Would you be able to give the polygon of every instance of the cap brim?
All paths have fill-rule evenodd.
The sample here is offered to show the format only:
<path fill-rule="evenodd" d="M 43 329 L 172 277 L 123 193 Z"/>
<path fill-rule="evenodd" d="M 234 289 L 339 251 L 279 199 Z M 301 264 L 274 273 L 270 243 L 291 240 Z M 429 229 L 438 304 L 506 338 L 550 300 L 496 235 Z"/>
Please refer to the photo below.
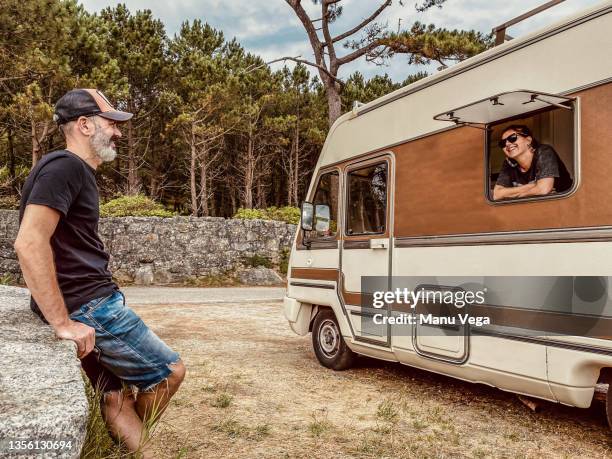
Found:
<path fill-rule="evenodd" d="M 115 110 L 113 111 L 109 111 L 103 112 L 98 114 L 98 116 L 115 121 L 120 122 L 124 122 L 129 120 L 133 117 L 132 113 Z"/>

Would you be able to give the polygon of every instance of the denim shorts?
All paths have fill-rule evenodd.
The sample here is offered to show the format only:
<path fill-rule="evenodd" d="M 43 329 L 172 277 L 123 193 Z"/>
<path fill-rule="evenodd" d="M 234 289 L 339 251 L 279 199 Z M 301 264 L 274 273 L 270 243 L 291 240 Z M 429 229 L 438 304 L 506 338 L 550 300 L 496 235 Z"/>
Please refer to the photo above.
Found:
<path fill-rule="evenodd" d="M 95 349 L 88 357 L 88 365 L 83 366 L 91 380 L 91 373 L 92 359 L 96 359 L 100 367 L 99 373 L 106 371 L 128 386 L 135 386 L 141 391 L 146 391 L 151 389 L 169 376 L 171 372 L 170 365 L 179 361 L 180 356 L 166 345 L 159 337 L 149 329 L 138 315 L 125 304 L 125 296 L 119 291 L 115 291 L 111 296 L 93 299 L 69 315 L 71 319 L 95 328 Z M 111 384 L 104 391 L 118 389 Z"/>

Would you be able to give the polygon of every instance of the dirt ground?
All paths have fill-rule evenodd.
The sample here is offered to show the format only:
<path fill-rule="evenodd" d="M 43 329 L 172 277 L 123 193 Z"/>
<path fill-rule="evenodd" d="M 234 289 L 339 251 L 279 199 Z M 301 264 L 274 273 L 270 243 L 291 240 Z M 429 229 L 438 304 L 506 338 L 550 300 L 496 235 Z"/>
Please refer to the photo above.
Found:
<path fill-rule="evenodd" d="M 159 424 L 152 441 L 158 458 L 211 458 L 412 457 L 528 457 L 612 457 L 612 435 L 607 429 L 601 404 L 584 411 L 544 402 L 541 413 L 532 413 L 513 395 L 486 386 L 471 384 L 397 364 L 362 358 L 356 368 L 343 372 L 336 372 L 320 367 L 311 348 L 310 337 L 299 337 L 290 330 L 283 316 L 281 302 L 254 304 L 146 305 L 132 306 L 158 334 L 180 353 L 188 369 L 187 379 Z"/>

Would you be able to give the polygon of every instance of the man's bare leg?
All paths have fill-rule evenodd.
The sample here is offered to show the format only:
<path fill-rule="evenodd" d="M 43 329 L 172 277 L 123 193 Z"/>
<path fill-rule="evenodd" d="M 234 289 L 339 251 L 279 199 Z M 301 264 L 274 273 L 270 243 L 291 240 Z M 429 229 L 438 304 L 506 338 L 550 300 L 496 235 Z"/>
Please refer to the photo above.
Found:
<path fill-rule="evenodd" d="M 177 363 L 169 365 L 172 372 L 167 379 L 159 384 L 151 392 L 139 392 L 135 406 L 136 411 L 141 420 L 147 425 L 148 421 L 156 422 L 165 410 L 171 398 L 177 391 L 185 377 L 186 368 L 180 359 Z M 148 427 L 152 427 L 149 423 Z"/>
<path fill-rule="evenodd" d="M 147 450 L 146 440 L 143 436 L 143 423 L 136 410 L 136 403 L 130 392 L 131 391 L 114 391 L 104 394 L 104 401 L 102 407 L 102 413 L 106 423 L 113 436 L 118 439 L 132 452 L 140 452 L 143 459 L 152 457 Z"/>

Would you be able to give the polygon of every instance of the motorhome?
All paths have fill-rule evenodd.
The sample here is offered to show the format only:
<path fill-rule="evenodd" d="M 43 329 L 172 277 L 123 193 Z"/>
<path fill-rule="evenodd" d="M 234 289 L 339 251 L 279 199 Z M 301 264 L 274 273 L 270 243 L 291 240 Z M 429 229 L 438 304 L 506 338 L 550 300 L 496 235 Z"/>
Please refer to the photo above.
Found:
<path fill-rule="evenodd" d="M 608 421 L 612 424 L 612 396 L 606 390 L 612 380 L 612 73 L 612 2 L 608 1 L 543 29 L 511 40 L 344 114 L 333 124 L 321 152 L 302 210 L 302 220 L 291 250 L 284 313 L 292 329 L 301 336 L 311 332 L 315 354 L 322 365 L 337 370 L 349 368 L 356 354 L 392 361 L 521 394 L 578 407 L 589 407 L 598 393 L 607 405 Z M 373 320 L 382 310 L 388 316 L 417 316 L 428 308 L 391 302 L 383 309 L 371 306 L 371 289 L 363 279 L 392 288 L 399 280 L 411 288 L 453 291 L 470 282 L 485 290 L 484 302 L 468 306 L 469 313 L 491 318 L 491 325 L 414 323 Z M 543 166 L 535 139 L 570 177 L 566 186 L 549 185 L 544 191 L 499 197 L 495 189 L 505 183 L 508 167 L 523 167 L 511 161 L 511 145 L 525 141 Z"/>

